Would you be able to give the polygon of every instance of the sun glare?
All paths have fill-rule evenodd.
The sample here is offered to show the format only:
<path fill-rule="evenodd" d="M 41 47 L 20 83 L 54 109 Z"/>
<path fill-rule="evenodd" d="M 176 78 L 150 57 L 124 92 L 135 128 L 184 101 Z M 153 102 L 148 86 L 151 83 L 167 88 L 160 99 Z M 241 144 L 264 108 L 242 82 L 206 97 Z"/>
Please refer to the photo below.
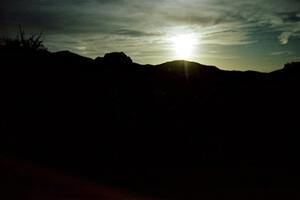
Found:
<path fill-rule="evenodd" d="M 194 49 L 195 43 L 195 39 L 191 36 L 193 35 L 177 35 L 172 39 L 177 58 L 182 59 L 187 59 L 191 58 Z"/>

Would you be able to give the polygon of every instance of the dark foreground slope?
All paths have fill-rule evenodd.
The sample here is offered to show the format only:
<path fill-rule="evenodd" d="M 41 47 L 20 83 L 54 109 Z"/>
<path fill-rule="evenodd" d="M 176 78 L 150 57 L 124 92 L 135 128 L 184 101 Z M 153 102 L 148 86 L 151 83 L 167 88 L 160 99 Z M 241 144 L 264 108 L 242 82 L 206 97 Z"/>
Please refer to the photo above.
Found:
<path fill-rule="evenodd" d="M 175 61 L 155 66 L 135 64 L 123 53 L 113 53 L 94 60 L 68 52 L 48 53 L 50 52 L 17 53 L 1 52 L 1 138 L 0 142 L 1 154 L 31 161 L 52 168 L 56 168 L 107 184 L 124 186 L 149 194 L 175 198 L 198 198 L 198 193 L 205 192 L 207 188 L 214 189 L 227 186 L 256 187 L 270 186 L 297 187 L 298 167 L 300 149 L 298 133 L 300 133 L 298 124 L 300 67 L 299 63 L 287 64 L 283 69 L 270 73 L 224 71 L 212 66 L 207 66 L 185 61 Z"/>

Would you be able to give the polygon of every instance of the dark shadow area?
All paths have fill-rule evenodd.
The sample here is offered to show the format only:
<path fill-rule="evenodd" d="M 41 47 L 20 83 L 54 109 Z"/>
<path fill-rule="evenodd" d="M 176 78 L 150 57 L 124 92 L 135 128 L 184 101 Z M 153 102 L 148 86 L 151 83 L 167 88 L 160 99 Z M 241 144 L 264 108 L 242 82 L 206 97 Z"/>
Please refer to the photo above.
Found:
<path fill-rule="evenodd" d="M 43 48 L 26 48 L 19 44 L 2 45 L 0 49 L 1 115 L 0 154 L 28 161 L 54 169 L 58 169 L 105 185 L 126 187 L 138 193 L 170 199 L 266 199 L 288 199 L 289 195 L 295 197 L 299 190 L 299 124 L 298 120 L 299 108 L 300 63 L 290 63 L 285 65 L 283 69 L 270 73 L 226 71 L 214 67 L 186 61 L 174 61 L 155 66 L 135 64 L 125 53 L 111 53 L 93 60 L 67 51 L 52 53 Z"/>

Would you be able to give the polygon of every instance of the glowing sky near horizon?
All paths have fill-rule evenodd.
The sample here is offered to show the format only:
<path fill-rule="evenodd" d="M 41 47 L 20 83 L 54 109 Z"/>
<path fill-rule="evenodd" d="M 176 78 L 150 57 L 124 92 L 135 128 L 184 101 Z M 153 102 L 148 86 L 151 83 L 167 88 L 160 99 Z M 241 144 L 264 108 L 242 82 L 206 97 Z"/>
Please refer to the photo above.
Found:
<path fill-rule="evenodd" d="M 215 65 L 225 69 L 271 71 L 280 68 L 287 62 L 300 60 L 300 0 L 164 0 L 34 0 L 1 0 L 0 5 L 0 35 L 9 36 L 15 36 L 19 23 L 23 26 L 26 32 L 31 33 L 44 32 L 46 46 L 52 51 L 62 50 L 66 49 L 90 57 L 103 56 L 106 52 L 123 51 L 131 57 L 135 62 L 156 64 L 182 57 L 186 57 L 190 60 L 205 64 Z M 192 47 L 193 51 L 189 56 L 182 55 L 174 50 L 174 42 L 170 39 L 179 35 L 193 35 L 195 42 Z"/>

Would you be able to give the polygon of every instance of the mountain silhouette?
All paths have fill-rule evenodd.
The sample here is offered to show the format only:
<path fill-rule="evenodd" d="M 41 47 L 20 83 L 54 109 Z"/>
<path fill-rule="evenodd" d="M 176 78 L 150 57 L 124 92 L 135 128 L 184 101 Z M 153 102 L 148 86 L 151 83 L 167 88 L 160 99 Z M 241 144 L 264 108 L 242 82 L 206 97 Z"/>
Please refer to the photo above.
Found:
<path fill-rule="evenodd" d="M 52 53 L 47 51 L 25 53 L 0 50 L 1 69 L 1 136 L 0 145 L 1 153 L 47 166 L 64 170 L 106 184 L 127 186 L 138 192 L 165 197 L 172 193 L 173 198 L 191 197 L 196 183 L 213 189 L 219 184 L 239 184 L 246 187 L 258 180 L 267 183 L 271 186 L 287 181 L 292 184 L 297 179 L 300 148 L 298 140 L 299 128 L 298 123 L 299 107 L 300 63 L 295 62 L 286 64 L 282 69 L 270 73 L 231 71 L 222 70 L 214 66 L 209 66 L 187 61 L 174 61 L 156 65 L 143 65 L 133 62 L 131 58 L 122 52 L 112 53 L 93 59 L 85 57 L 66 51 Z M 216 177 L 214 173 L 222 175 Z M 286 172 L 292 172 L 293 176 Z"/>
<path fill-rule="evenodd" d="M 115 52 L 106 54 L 105 55 L 103 60 L 105 64 L 118 65 L 128 65 L 132 64 L 132 62 L 131 58 L 127 56 L 124 52 Z"/>

